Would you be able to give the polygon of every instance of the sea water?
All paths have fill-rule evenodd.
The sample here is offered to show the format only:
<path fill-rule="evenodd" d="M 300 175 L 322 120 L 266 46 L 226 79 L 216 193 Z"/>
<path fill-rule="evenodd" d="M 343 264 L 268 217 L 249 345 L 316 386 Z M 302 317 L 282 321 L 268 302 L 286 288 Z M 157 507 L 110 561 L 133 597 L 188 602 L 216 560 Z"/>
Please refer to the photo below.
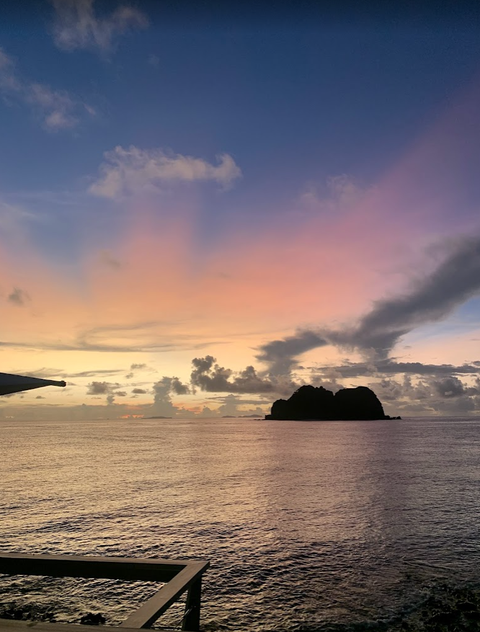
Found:
<path fill-rule="evenodd" d="M 205 630 L 280 631 L 422 629 L 459 595 L 470 618 L 480 583 L 480 419 L 462 418 L 415 418 L 389 421 L 301 422 L 236 419 L 156 420 L 152 419 L 48 422 L 0 420 L 0 549 L 5 552 L 98 555 L 210 560 L 202 591 L 202 626 Z M 159 587 L 148 583 L 99 580 L 5 577 L 0 579 L 0 613 L 19 613 L 75 623 L 87 612 L 102 612 L 108 624 L 117 624 Z M 183 611 L 180 603 L 159 619 L 158 625 L 179 625 Z"/>

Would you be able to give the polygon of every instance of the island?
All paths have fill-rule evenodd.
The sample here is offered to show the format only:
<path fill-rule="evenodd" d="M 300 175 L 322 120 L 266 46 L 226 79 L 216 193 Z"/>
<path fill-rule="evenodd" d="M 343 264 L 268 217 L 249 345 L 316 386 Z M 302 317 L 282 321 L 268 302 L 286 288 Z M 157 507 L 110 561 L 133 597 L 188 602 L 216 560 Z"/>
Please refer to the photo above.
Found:
<path fill-rule="evenodd" d="M 385 415 L 383 407 L 377 396 L 370 388 L 363 386 L 341 389 L 335 393 L 322 387 L 316 387 L 309 385 L 304 385 L 294 392 L 288 400 L 280 399 L 274 402 L 270 414 L 264 417 L 268 420 L 373 420 L 400 419 L 400 417 L 392 417 Z"/>

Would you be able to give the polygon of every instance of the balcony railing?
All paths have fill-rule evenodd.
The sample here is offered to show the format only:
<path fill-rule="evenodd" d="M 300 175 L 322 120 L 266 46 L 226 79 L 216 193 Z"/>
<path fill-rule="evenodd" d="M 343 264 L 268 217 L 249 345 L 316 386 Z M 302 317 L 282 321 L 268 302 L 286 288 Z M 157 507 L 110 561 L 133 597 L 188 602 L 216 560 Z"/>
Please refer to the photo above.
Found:
<path fill-rule="evenodd" d="M 182 630 L 196 632 L 200 629 L 201 583 L 203 574 L 209 566 L 208 561 L 184 561 L 174 560 L 129 558 L 8 554 L 0 554 L 0 574 L 19 575 L 36 575 L 58 577 L 102 578 L 126 580 L 154 581 L 165 583 L 158 591 L 126 619 L 121 625 L 108 628 L 127 632 L 126 628 L 131 629 L 149 628 L 164 612 L 187 591 L 185 613 L 182 622 Z M 35 624 L 36 632 L 66 632 L 79 631 L 87 626 L 40 622 Z M 31 626 L 33 622 L 15 621 L 0 618 L 0 632 L 19 632 L 27 630 L 26 625 Z M 87 629 L 91 632 L 90 625 Z"/>

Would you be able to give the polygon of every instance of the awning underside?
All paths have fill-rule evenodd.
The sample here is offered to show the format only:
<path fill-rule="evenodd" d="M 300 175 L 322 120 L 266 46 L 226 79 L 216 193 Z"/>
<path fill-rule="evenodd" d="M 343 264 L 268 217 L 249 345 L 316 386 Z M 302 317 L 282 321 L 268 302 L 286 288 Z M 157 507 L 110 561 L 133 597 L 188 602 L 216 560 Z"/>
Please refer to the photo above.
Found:
<path fill-rule="evenodd" d="M 51 385 L 54 386 L 65 387 L 67 382 L 61 381 L 51 380 L 19 375 L 0 373 L 0 396 L 33 389 Z"/>

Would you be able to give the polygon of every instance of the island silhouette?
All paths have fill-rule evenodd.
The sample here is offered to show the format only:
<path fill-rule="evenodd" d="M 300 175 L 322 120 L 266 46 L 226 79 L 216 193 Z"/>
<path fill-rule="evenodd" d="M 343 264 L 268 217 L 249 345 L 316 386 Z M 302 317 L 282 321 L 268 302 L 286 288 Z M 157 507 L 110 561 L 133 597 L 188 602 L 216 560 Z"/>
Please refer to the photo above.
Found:
<path fill-rule="evenodd" d="M 271 409 L 271 414 L 264 416 L 268 420 L 373 420 L 398 419 L 401 417 L 392 417 L 385 415 L 383 407 L 377 396 L 370 388 L 363 386 L 340 389 L 335 394 L 321 386 L 317 387 L 309 385 L 304 385 L 294 392 L 288 400 L 280 399 L 274 402 Z"/>

